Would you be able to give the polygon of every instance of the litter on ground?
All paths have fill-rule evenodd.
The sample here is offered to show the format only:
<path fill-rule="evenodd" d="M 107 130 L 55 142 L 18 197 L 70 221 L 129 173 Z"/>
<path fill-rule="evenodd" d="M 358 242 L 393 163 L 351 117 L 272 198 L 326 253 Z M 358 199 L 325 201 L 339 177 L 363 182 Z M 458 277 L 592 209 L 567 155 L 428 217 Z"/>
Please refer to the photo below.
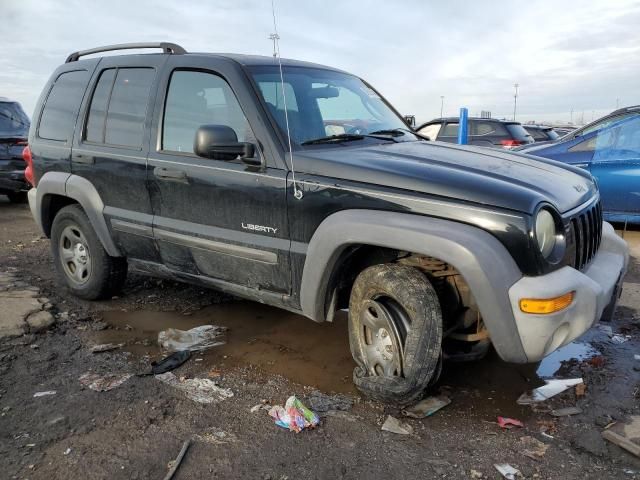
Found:
<path fill-rule="evenodd" d="M 192 351 L 199 351 L 222 345 L 226 342 L 221 339 L 227 329 L 225 327 L 210 325 L 202 325 L 186 331 L 172 328 L 159 332 L 158 337 L 158 343 L 163 349 L 174 352 L 187 350 Z"/>
<path fill-rule="evenodd" d="M 219 387 L 213 380 L 196 378 L 194 379 L 180 379 L 170 372 L 161 374 L 155 375 L 155 378 L 181 391 L 190 399 L 196 402 L 206 404 L 216 403 L 224 400 L 233 397 L 233 392 L 229 389 Z"/>
<path fill-rule="evenodd" d="M 498 416 L 497 418 L 497 422 L 499 426 L 503 429 L 509 429 L 513 426 L 519 427 L 523 427 L 524 426 L 522 422 L 520 420 Z"/>
<path fill-rule="evenodd" d="M 582 378 L 576 378 L 574 379 L 557 379 L 545 380 L 546 384 L 533 390 L 531 394 L 525 393 L 518 398 L 517 403 L 521 405 L 528 405 L 530 404 L 544 401 L 564 391 L 572 386 L 584 383 Z"/>
<path fill-rule="evenodd" d="M 407 408 L 402 411 L 403 415 L 413 418 L 424 418 L 432 415 L 444 407 L 450 404 L 451 402 L 450 398 L 445 396 L 432 396 L 424 399 L 411 407 Z"/>
<path fill-rule="evenodd" d="M 33 397 L 36 398 L 46 396 L 55 395 L 57 392 L 54 390 L 50 390 L 52 391 L 43 391 L 34 393 Z"/>
<path fill-rule="evenodd" d="M 133 375 L 129 374 L 110 374 L 102 376 L 91 372 L 87 372 L 79 377 L 79 380 L 82 385 L 92 390 L 100 392 L 108 391 L 119 386 L 128 380 Z"/>
<path fill-rule="evenodd" d="M 171 354 L 157 362 L 152 362 L 152 366 L 151 373 L 156 375 L 168 372 L 173 370 L 177 368 L 186 362 L 191 356 L 191 352 L 187 350 L 182 351 L 178 351 Z"/>
<path fill-rule="evenodd" d="M 396 418 L 389 415 L 382 426 L 382 430 L 397 434 L 408 435 L 413 434 L 413 428 L 409 425 L 405 423 L 401 422 Z"/>
<path fill-rule="evenodd" d="M 106 343 L 108 344 L 103 344 L 95 345 L 91 347 L 90 348 L 91 353 L 99 353 L 111 351 L 122 347 L 126 344 L 122 343 L 117 344 L 111 343 Z"/>
<path fill-rule="evenodd" d="M 632 337 L 629 335 L 616 334 L 611 337 L 611 340 L 613 343 L 620 344 L 624 343 L 630 339 Z"/>
<path fill-rule="evenodd" d="M 319 413 L 324 413 L 333 410 L 347 411 L 352 408 L 354 401 L 353 397 L 342 394 L 328 395 L 316 390 L 309 395 L 309 405 L 312 410 Z"/>
<path fill-rule="evenodd" d="M 519 439 L 521 445 L 523 449 L 522 454 L 534 460 L 540 460 L 545 454 L 549 446 L 549 445 L 542 442 L 533 437 L 529 436 L 524 436 Z"/>
<path fill-rule="evenodd" d="M 275 424 L 283 428 L 287 428 L 291 431 L 298 433 L 306 428 L 313 428 L 318 425 L 320 420 L 317 414 L 310 410 L 294 396 L 290 396 L 287 400 L 284 407 L 279 405 L 271 407 L 268 412 L 271 417 L 275 419 Z"/>
<path fill-rule="evenodd" d="M 494 464 L 494 466 L 503 477 L 508 480 L 515 480 L 516 476 L 520 476 L 521 474 L 519 470 L 515 468 L 508 464 Z"/>
<path fill-rule="evenodd" d="M 573 406 L 575 407 L 568 407 L 557 409 L 551 411 L 551 415 L 555 417 L 560 417 L 565 416 L 576 415 L 582 413 L 582 410 L 578 407 Z"/>

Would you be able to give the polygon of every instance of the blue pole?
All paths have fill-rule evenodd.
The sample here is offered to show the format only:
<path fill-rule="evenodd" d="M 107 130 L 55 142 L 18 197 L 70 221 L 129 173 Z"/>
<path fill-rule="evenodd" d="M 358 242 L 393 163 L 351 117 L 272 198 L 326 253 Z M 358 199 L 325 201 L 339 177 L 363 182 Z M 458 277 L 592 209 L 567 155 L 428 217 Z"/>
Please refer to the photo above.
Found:
<path fill-rule="evenodd" d="M 468 140 L 468 109 L 463 106 L 460 110 L 459 124 L 458 137 L 458 144 L 462 145 L 466 145 L 468 143 L 467 138 Z"/>

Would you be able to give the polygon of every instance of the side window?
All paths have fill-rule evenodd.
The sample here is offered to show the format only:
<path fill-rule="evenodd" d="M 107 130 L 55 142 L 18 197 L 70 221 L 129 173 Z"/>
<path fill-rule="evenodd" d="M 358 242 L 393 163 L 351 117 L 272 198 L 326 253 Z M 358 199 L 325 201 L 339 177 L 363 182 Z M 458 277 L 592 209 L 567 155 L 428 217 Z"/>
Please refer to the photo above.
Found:
<path fill-rule="evenodd" d="M 251 131 L 247 120 L 233 92 L 225 80 L 215 74 L 193 71 L 177 71 L 172 73 L 166 99 L 162 132 L 162 149 L 168 151 L 193 153 L 193 147 L 196 131 L 200 126 L 210 124 L 230 126 L 235 132 L 240 142 L 255 142 L 255 138 Z"/>
<path fill-rule="evenodd" d="M 116 69 L 110 69 L 102 72 L 100 78 L 94 91 L 90 107 L 89 115 L 87 120 L 85 138 L 89 142 L 104 143 L 104 130 L 108 104 L 115 76 Z"/>
<path fill-rule="evenodd" d="M 608 128 L 603 129 L 597 132 L 595 146 L 594 161 L 599 161 L 640 160 L 640 114 L 630 118 L 628 118 Z"/>
<path fill-rule="evenodd" d="M 591 132 L 605 128 L 613 124 L 621 121 L 632 116 L 637 115 L 637 113 L 629 112 L 631 113 L 626 113 L 618 115 L 617 116 L 604 119 L 589 127 L 580 132 L 581 135 L 585 135 Z"/>
<path fill-rule="evenodd" d="M 581 142 L 568 149 L 568 152 L 593 152 L 595 148 L 596 142 L 596 137 L 594 136 L 587 140 L 584 140 Z"/>
<path fill-rule="evenodd" d="M 455 123 L 447 123 L 443 129 L 440 135 L 440 137 L 457 137 L 458 135 L 458 124 L 457 122 Z"/>
<path fill-rule="evenodd" d="M 119 69 L 110 69 L 103 71 L 97 84 L 91 102 L 84 139 L 91 142 L 128 147 L 140 150 L 142 146 L 144 125 L 151 86 L 155 75 L 154 69 L 148 68 L 121 68 Z"/>
<path fill-rule="evenodd" d="M 502 126 L 495 122 L 477 121 L 470 121 L 470 135 L 484 136 L 487 135 L 494 135 L 504 133 Z"/>
<path fill-rule="evenodd" d="M 417 132 L 425 136 L 429 137 L 429 139 L 434 140 L 436 140 L 442 126 L 440 123 L 435 124 L 427 125 Z"/>
<path fill-rule="evenodd" d="M 54 83 L 45 103 L 39 123 L 37 134 L 38 138 L 67 142 L 71 140 L 79 107 L 88 81 L 88 73 L 85 69 L 61 74 Z"/>

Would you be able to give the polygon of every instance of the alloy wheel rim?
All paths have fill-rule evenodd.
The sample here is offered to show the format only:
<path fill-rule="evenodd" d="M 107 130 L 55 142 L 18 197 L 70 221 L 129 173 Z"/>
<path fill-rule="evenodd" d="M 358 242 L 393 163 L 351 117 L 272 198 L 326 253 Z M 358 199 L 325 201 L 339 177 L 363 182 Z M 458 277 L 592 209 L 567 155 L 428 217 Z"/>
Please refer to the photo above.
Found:
<path fill-rule="evenodd" d="M 59 248 L 62 265 L 66 276 L 74 283 L 78 285 L 84 285 L 89 279 L 91 274 L 92 266 L 91 258 L 87 242 L 85 237 L 81 230 L 75 225 L 71 225 L 64 228 L 60 236 Z"/>

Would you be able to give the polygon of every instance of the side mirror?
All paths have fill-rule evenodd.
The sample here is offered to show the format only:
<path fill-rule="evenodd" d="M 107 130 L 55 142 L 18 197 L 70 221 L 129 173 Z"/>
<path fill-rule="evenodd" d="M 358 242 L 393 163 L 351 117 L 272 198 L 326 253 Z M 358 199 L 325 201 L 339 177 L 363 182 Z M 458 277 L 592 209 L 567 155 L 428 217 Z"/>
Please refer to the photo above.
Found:
<path fill-rule="evenodd" d="M 239 156 L 243 162 L 252 165 L 261 165 L 260 159 L 255 159 L 255 147 L 252 143 L 244 142 L 238 142 L 237 136 L 234 130 L 230 127 L 223 125 L 203 125 L 198 128 L 195 136 L 194 145 L 194 153 L 201 157 L 226 161 L 235 160 Z"/>
<path fill-rule="evenodd" d="M 404 118 L 405 122 L 409 127 L 414 128 L 416 127 L 416 122 L 415 115 L 405 115 Z"/>

